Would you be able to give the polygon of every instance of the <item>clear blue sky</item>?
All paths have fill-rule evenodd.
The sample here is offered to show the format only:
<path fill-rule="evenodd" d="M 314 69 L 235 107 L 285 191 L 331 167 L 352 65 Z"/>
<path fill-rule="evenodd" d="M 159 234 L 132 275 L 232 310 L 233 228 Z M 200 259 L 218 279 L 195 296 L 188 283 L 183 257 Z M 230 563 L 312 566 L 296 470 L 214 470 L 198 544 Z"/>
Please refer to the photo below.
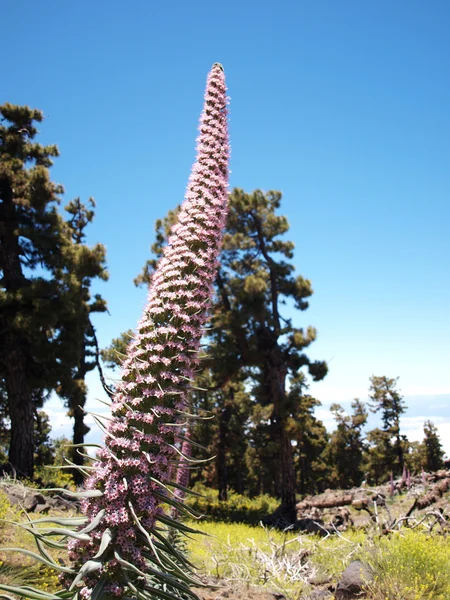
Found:
<path fill-rule="evenodd" d="M 298 315 L 297 325 L 315 325 L 320 335 L 310 354 L 331 361 L 327 380 L 310 388 L 324 404 L 366 396 L 371 374 L 398 377 L 404 395 L 441 395 L 441 408 L 432 413 L 450 431 L 450 281 L 449 270 L 450 246 L 450 4 L 446 1 L 325 1 L 167 2 L 100 0 L 2 0 L 0 7 L 3 53 L 0 84 L 0 100 L 29 105 L 45 111 L 41 142 L 57 143 L 62 154 L 52 171 L 54 180 L 64 184 L 67 198 L 95 196 L 98 211 L 87 241 L 106 244 L 111 281 L 96 287 L 108 299 L 110 314 L 95 318 L 101 344 L 137 323 L 146 295 L 131 284 L 149 254 L 154 221 L 181 202 L 194 155 L 194 144 L 207 71 L 215 60 L 224 64 L 231 99 L 230 124 L 232 147 L 231 186 L 282 190 L 282 210 L 291 224 L 290 238 L 296 243 L 295 263 L 300 273 L 312 280 L 315 292 L 309 311 Z M 420 400 L 415 418 L 421 419 L 432 404 Z"/>

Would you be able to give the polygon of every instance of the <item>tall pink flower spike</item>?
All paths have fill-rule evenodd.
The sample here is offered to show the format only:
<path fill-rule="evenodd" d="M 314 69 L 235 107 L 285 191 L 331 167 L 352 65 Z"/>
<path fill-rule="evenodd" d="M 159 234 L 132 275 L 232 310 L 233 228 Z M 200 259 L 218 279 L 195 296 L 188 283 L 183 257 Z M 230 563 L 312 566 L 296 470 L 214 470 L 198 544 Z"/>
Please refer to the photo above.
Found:
<path fill-rule="evenodd" d="M 94 474 L 86 481 L 87 490 L 98 491 L 98 496 L 83 499 L 82 510 L 90 520 L 91 528 L 87 535 L 69 542 L 70 558 L 73 562 L 77 576 L 63 575 L 65 585 L 77 590 L 82 598 L 158 598 L 158 590 L 165 585 L 166 593 L 195 595 L 189 591 L 189 581 L 181 579 L 180 573 L 186 574 L 186 568 L 178 566 L 163 536 L 161 525 L 175 526 L 162 509 L 161 504 L 177 496 L 170 495 L 170 474 L 180 462 L 179 447 L 185 422 L 191 416 L 188 401 L 192 378 L 198 363 L 198 352 L 204 326 L 207 320 L 223 230 L 227 215 L 229 144 L 227 126 L 227 102 L 224 70 L 215 62 L 207 78 L 204 106 L 200 121 L 196 161 L 193 166 L 185 197 L 162 257 L 151 281 L 147 304 L 123 365 L 122 381 L 113 400 L 112 413 Z"/>

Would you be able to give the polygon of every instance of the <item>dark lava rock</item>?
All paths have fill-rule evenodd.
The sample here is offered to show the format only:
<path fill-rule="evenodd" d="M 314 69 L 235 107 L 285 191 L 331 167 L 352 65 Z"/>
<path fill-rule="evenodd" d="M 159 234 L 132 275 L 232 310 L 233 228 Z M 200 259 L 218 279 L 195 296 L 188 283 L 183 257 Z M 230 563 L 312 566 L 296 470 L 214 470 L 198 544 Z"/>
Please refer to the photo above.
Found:
<path fill-rule="evenodd" d="M 341 579 L 338 584 L 336 589 L 335 596 L 335 600 L 350 600 L 361 596 L 363 589 L 365 583 L 369 582 L 373 579 L 373 575 L 368 567 L 360 561 L 353 561 L 347 568 L 342 575 Z"/>

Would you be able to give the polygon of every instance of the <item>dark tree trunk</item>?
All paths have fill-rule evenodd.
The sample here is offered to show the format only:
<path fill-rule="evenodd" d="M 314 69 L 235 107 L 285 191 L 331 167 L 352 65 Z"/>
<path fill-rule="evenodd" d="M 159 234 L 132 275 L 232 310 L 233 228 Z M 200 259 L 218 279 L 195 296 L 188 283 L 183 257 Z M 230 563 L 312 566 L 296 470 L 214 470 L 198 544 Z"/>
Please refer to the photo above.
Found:
<path fill-rule="evenodd" d="M 296 522 L 296 483 L 291 440 L 286 430 L 286 424 L 280 420 L 279 433 L 280 457 L 281 489 L 281 511 L 284 517 L 291 523 Z"/>
<path fill-rule="evenodd" d="M 34 451 L 33 436 L 33 404 L 31 391 L 28 384 L 27 369 L 26 342 L 13 327 L 15 312 L 9 311 L 4 307 L 3 313 L 0 317 L 0 330 L 2 337 L 2 342 L 0 346 L 0 365 L 5 382 L 7 392 L 9 413 L 11 421 L 11 435 L 9 453 L 9 461 L 19 477 L 33 477 L 33 455 Z M 17 292 L 24 288 L 28 283 L 23 273 L 20 258 L 20 248 L 17 233 L 18 227 L 12 189 L 8 180 L 0 180 L 0 254 L 0 269 L 3 273 L 2 284 L 7 292 Z"/>
<path fill-rule="evenodd" d="M 236 458 L 234 463 L 236 474 L 236 487 L 235 489 L 237 493 L 242 495 L 244 492 L 244 487 L 243 474 L 244 470 L 241 459 L 241 455 L 239 454 Z"/>
<path fill-rule="evenodd" d="M 9 462 L 19 478 L 24 477 L 31 478 L 33 474 L 34 462 L 34 443 L 33 439 L 34 421 L 34 408 L 26 380 L 26 372 L 23 366 L 26 360 L 19 349 L 12 349 L 3 361 L 8 402 L 8 406 L 11 423 L 11 432 L 9 452 Z"/>
<path fill-rule="evenodd" d="M 273 403 L 272 423 L 278 450 L 279 473 L 281 482 L 280 489 L 281 503 L 277 510 L 272 517 L 274 523 L 278 521 L 291 524 L 296 521 L 296 481 L 291 440 L 287 430 L 286 395 L 285 385 L 287 373 L 287 369 L 277 343 L 275 343 L 267 354 L 267 365 L 265 381 L 266 388 L 269 393 Z"/>
<path fill-rule="evenodd" d="M 227 501 L 227 494 L 228 480 L 227 475 L 226 452 L 228 436 L 229 424 L 231 416 L 231 408 L 229 405 L 225 405 L 221 412 L 219 424 L 219 435 L 217 453 L 217 472 L 219 496 L 219 501 Z"/>
<path fill-rule="evenodd" d="M 306 491 L 306 461 L 303 455 L 300 459 L 300 476 L 299 489 L 301 496 L 305 495 Z"/>
<path fill-rule="evenodd" d="M 85 413 L 84 412 L 85 397 L 80 397 L 76 404 L 72 409 L 74 421 L 73 432 L 73 445 L 79 445 L 84 443 L 86 433 L 88 433 L 90 429 L 84 422 Z M 76 465 L 82 467 L 84 463 L 84 457 L 79 453 L 85 450 L 82 448 L 73 448 L 72 457 L 72 462 Z M 83 483 L 84 479 L 83 473 L 78 469 L 72 469 L 72 474 L 76 485 L 80 485 Z"/>
<path fill-rule="evenodd" d="M 89 319 L 87 330 L 83 334 L 83 347 L 78 368 L 74 380 L 72 395 L 69 399 L 70 412 L 74 419 L 72 442 L 75 445 L 79 446 L 83 444 L 85 440 L 85 436 L 91 429 L 84 423 L 85 415 L 86 393 L 85 380 L 87 373 L 97 366 L 102 380 L 103 375 L 99 361 L 98 352 L 98 345 L 94 329 Z M 85 458 L 79 453 L 84 451 L 83 447 L 72 448 L 71 456 L 72 462 L 78 467 L 82 467 L 85 462 Z M 76 485 L 81 486 L 84 481 L 84 473 L 75 467 L 71 472 Z M 95 362 L 90 363 L 85 359 L 88 354 L 95 354 Z M 93 349 L 89 348 L 91 345 Z"/>
<path fill-rule="evenodd" d="M 399 462 L 399 467 L 400 473 L 403 473 L 405 465 L 404 460 L 404 455 L 401 440 L 399 435 L 397 435 L 396 438 L 396 449 L 397 455 Z"/>

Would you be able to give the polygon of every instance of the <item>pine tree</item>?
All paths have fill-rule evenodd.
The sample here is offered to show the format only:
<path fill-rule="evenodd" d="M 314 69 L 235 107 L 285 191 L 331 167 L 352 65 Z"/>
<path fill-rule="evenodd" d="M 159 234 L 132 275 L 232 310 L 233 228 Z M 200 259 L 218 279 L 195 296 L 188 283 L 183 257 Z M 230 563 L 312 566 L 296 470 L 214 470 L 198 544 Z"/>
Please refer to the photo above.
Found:
<path fill-rule="evenodd" d="M 308 393 L 308 385 L 304 373 L 301 372 L 290 378 L 286 409 L 289 414 L 287 425 L 288 435 L 293 441 L 294 464 L 296 468 L 297 489 L 301 494 L 314 493 L 323 489 L 326 481 L 329 469 L 324 459 L 324 453 L 328 444 L 328 434 L 324 425 L 315 415 L 315 409 L 322 404 Z"/>
<path fill-rule="evenodd" d="M 250 195 L 236 188 L 230 196 L 230 209 L 217 285 L 217 295 L 220 300 L 214 315 L 213 324 L 217 330 L 222 329 L 216 344 L 226 355 L 230 368 L 244 368 L 253 382 L 253 394 L 257 403 L 267 411 L 271 440 L 280 480 L 279 495 L 282 503 L 276 517 L 291 523 L 296 519 L 296 479 L 289 423 L 292 413 L 286 386 L 288 375 L 297 376 L 305 366 L 314 380 L 321 380 L 328 370 L 324 361 L 310 361 L 304 350 L 316 339 L 316 331 L 313 327 L 299 328 L 281 314 L 285 301 L 291 301 L 297 310 L 303 311 L 308 308 L 307 298 L 313 294 L 310 281 L 294 274 L 295 268 L 290 261 L 293 257 L 293 243 L 281 237 L 289 230 L 287 219 L 277 214 L 281 203 L 281 193 L 273 191 L 266 193 L 257 190 Z"/>
<path fill-rule="evenodd" d="M 391 471 L 395 476 L 403 473 L 405 463 L 404 459 L 406 438 L 400 434 L 400 416 L 405 412 L 405 403 L 397 388 L 397 379 L 389 378 L 385 376 L 372 376 L 370 380 L 369 398 L 371 399 L 369 406 L 374 413 L 381 412 L 382 428 L 377 428 L 366 435 L 369 446 L 367 457 L 367 468 L 370 476 L 377 483 L 383 480 L 387 480 Z"/>
<path fill-rule="evenodd" d="M 424 432 L 425 436 L 423 442 L 425 450 L 425 461 L 424 468 L 428 471 L 436 471 L 444 467 L 444 454 L 437 427 L 428 419 L 424 424 Z"/>
<path fill-rule="evenodd" d="M 71 461 L 80 467 L 83 463 L 83 456 L 78 450 L 89 430 L 84 422 L 87 387 L 85 381 L 86 374 L 96 368 L 100 369 L 97 339 L 91 319 L 92 313 L 105 312 L 107 308 L 105 300 L 97 293 L 92 299 L 90 289 L 94 278 L 108 279 L 106 268 L 106 250 L 102 244 L 97 244 L 92 247 L 86 245 L 86 227 L 93 221 L 95 204 L 91 197 L 87 207 L 77 198 L 64 207 L 71 217 L 66 221 L 67 234 L 72 244 L 66 245 L 64 257 L 64 267 L 58 275 L 64 286 L 65 308 L 61 324 L 60 346 L 66 367 L 57 390 L 58 394 L 65 400 L 69 409 L 68 415 L 74 419 L 73 434 L 73 444 L 78 446 L 71 451 Z M 82 484 L 82 475 L 78 469 L 74 469 L 73 474 L 76 484 Z"/>
<path fill-rule="evenodd" d="M 384 461 L 386 466 L 395 473 L 402 474 L 405 465 L 403 448 L 404 442 L 400 433 L 400 417 L 405 411 L 405 404 L 403 399 L 396 387 L 398 378 L 394 379 L 390 379 L 384 376 L 380 377 L 372 376 L 370 380 L 369 397 L 371 401 L 369 405 L 372 411 L 376 413 L 381 412 L 384 453 Z"/>
<path fill-rule="evenodd" d="M 84 376 L 99 360 L 88 358 L 97 354 L 95 334 L 89 318 L 90 313 L 106 310 L 106 304 L 99 295 L 91 299 L 89 291 L 92 279 L 96 277 L 106 279 L 104 247 L 98 244 L 91 248 L 84 243 L 86 226 L 93 218 L 93 201 L 88 209 L 77 198 L 66 206 L 70 217 L 66 222 L 58 209 L 63 188 L 50 182 L 49 169 L 58 153 L 56 146 L 43 146 L 33 141 L 37 134 L 36 124 L 43 120 L 42 112 L 33 109 L 5 104 L 0 109 L 5 124 L 0 126 L 0 241 L 0 328 L 3 343 L 0 348 L 0 375 L 11 422 L 9 461 L 19 476 L 33 474 L 33 418 L 53 389 L 68 400 L 75 418 L 75 440 L 81 442 L 85 431 L 82 414 L 86 393 Z"/>
<path fill-rule="evenodd" d="M 133 338 L 135 333 L 130 329 L 123 333 L 117 338 L 113 339 L 108 347 L 101 350 L 100 355 L 106 366 L 111 369 L 120 368 L 127 351 L 128 346 Z"/>
<path fill-rule="evenodd" d="M 55 368 L 52 344 L 56 317 L 59 307 L 58 284 L 55 276 L 58 269 L 62 246 L 65 244 L 64 223 L 56 208 L 63 188 L 50 182 L 48 169 L 58 154 L 56 146 L 43 146 L 33 141 L 37 133 L 35 125 L 43 120 L 42 113 L 37 110 L 5 104 L 0 109 L 3 122 L 0 127 L 0 328 L 2 343 L 0 347 L 0 373 L 6 392 L 11 428 L 9 462 L 19 476 L 31 476 L 33 472 L 33 427 L 35 406 L 41 406 L 48 391 L 55 383 Z M 43 383 L 43 375 L 47 381 Z"/>
<path fill-rule="evenodd" d="M 346 415 L 344 409 L 337 403 L 331 405 L 330 409 L 338 426 L 331 436 L 327 457 L 332 470 L 331 477 L 331 483 L 334 487 L 347 488 L 354 486 L 359 486 L 364 478 L 363 467 L 362 469 L 365 447 L 362 430 L 367 421 L 368 413 L 363 403 L 356 398 L 352 403 L 353 415 Z"/>

